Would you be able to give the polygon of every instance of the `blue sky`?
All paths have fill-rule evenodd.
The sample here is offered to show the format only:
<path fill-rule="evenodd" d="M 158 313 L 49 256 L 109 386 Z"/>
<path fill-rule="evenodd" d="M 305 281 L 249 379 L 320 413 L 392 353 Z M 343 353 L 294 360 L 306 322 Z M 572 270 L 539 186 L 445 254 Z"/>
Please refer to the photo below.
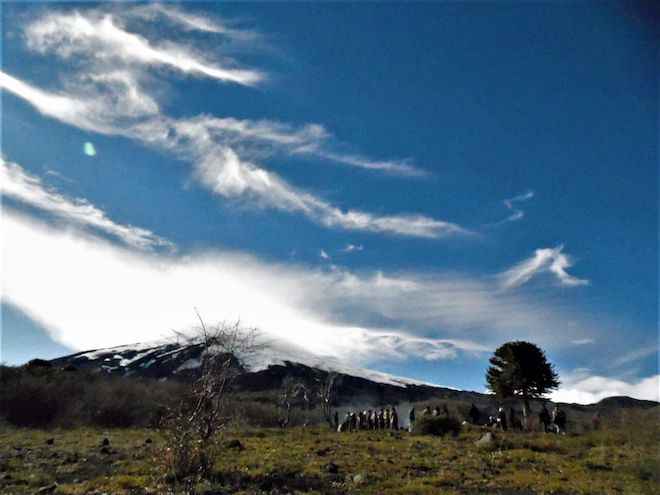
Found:
<path fill-rule="evenodd" d="M 524 338 L 541 344 L 558 367 L 564 382 L 560 398 L 587 402 L 612 393 L 658 398 L 658 44 L 646 10 L 600 2 L 591 4 L 225 4 L 3 4 L 2 74 L 3 238 L 2 360 L 13 363 L 79 349 L 154 339 L 194 324 L 196 306 L 207 319 L 240 318 L 265 332 L 358 365 L 456 387 L 482 390 L 489 352 L 508 339 Z"/>

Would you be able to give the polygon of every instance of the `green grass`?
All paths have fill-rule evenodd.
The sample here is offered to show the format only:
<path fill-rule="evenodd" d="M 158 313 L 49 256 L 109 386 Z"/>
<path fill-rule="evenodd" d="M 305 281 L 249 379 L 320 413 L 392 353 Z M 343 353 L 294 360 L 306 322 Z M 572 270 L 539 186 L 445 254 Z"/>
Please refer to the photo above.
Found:
<path fill-rule="evenodd" d="M 657 421 L 645 424 L 572 436 L 514 433 L 498 434 L 496 444 L 481 449 L 473 443 L 483 433 L 476 429 L 461 432 L 457 438 L 416 436 L 405 433 L 366 432 L 337 434 L 322 427 L 297 428 L 286 430 L 265 429 L 227 432 L 223 440 L 238 438 L 245 450 L 221 450 L 216 459 L 213 477 L 195 487 L 198 493 L 245 493 L 428 494 L 527 493 L 622 494 L 641 495 L 658 493 L 660 466 L 659 452 L 660 434 Z M 84 494 L 93 493 L 122 494 L 167 493 L 169 487 L 164 483 L 159 462 L 163 447 L 163 437 L 153 430 L 141 429 L 102 430 L 86 428 L 47 431 L 27 429 L 3 428 L 0 432 L 0 494 L 33 493 L 40 488 L 57 482 L 56 494 Z M 110 453 L 101 453 L 101 440 L 107 437 L 110 441 Z M 329 462 L 339 466 L 336 475 L 327 471 Z M 48 438 L 54 438 L 54 445 L 45 444 Z"/>

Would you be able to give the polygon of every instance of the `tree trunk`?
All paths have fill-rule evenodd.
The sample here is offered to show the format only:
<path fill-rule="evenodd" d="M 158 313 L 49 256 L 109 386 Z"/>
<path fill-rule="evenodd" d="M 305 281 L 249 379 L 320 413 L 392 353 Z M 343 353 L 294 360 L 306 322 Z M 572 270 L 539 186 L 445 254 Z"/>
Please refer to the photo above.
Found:
<path fill-rule="evenodd" d="M 528 420 L 531 409 L 529 401 L 529 397 L 527 393 L 523 393 L 523 407 L 522 422 L 523 430 L 525 431 L 529 431 L 528 426 Z"/>

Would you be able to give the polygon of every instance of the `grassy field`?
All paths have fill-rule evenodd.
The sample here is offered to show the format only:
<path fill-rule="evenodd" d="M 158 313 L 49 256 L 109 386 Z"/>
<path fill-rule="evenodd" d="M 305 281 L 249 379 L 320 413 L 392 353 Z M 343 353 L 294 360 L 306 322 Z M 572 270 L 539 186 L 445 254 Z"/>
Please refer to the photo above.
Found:
<path fill-rule="evenodd" d="M 477 429 L 464 430 L 457 438 L 441 438 L 389 432 L 334 433 L 323 427 L 294 428 L 287 430 L 264 429 L 225 433 L 210 480 L 195 485 L 196 493 L 277 493 L 452 494 L 532 494 L 551 493 L 602 494 L 656 494 L 660 492 L 659 430 L 656 420 L 645 426 L 641 424 L 572 436 L 516 433 L 497 434 L 495 442 L 486 448 L 474 444 L 483 432 Z M 4 427 L 0 432 L 0 494 L 37 493 L 78 494 L 119 494 L 170 493 L 174 490 L 164 480 L 160 464 L 164 453 L 163 438 L 155 430 L 141 429 L 100 430 L 83 428 L 47 431 Z M 241 446 L 226 447 L 231 439 L 239 439 Z M 103 438 L 109 439 L 109 445 L 103 448 Z"/>

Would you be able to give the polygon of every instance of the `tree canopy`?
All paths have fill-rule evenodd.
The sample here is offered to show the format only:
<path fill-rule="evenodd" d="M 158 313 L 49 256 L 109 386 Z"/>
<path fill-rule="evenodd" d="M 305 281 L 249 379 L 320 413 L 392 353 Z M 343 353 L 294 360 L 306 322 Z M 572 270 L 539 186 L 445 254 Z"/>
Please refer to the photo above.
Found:
<path fill-rule="evenodd" d="M 488 388 L 499 397 L 506 398 L 518 397 L 526 400 L 541 397 L 552 390 L 557 389 L 560 383 L 553 365 L 548 362 L 543 350 L 534 344 L 523 341 L 516 341 L 506 343 L 499 347 L 489 361 L 491 365 L 488 369 L 486 377 Z"/>

